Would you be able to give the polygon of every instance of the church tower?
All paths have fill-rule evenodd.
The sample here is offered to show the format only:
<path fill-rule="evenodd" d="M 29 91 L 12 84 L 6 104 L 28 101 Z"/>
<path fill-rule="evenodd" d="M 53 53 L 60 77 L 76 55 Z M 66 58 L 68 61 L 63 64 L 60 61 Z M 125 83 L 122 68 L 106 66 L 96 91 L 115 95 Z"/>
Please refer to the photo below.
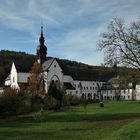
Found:
<path fill-rule="evenodd" d="M 43 26 L 41 26 L 41 34 L 39 40 L 39 45 L 37 47 L 37 59 L 38 63 L 43 64 L 44 61 L 46 61 L 47 53 L 47 48 L 44 43 L 45 41 L 43 34 Z"/>

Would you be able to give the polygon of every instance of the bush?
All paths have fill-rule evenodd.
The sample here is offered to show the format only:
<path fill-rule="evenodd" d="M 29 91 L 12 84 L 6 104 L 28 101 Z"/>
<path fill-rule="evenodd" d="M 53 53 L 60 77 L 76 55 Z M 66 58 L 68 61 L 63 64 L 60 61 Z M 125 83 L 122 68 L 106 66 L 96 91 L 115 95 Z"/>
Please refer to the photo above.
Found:
<path fill-rule="evenodd" d="M 30 103 L 27 99 L 22 96 L 19 96 L 16 92 L 16 91 L 11 89 L 7 89 L 2 95 L 1 97 L 0 95 L 0 114 L 1 118 L 5 118 L 6 117 L 20 114 L 24 114 L 30 112 Z"/>
<path fill-rule="evenodd" d="M 65 103 L 62 103 L 66 106 L 74 105 L 78 105 L 80 102 L 80 100 L 76 95 L 68 94 L 66 95 L 65 96 L 63 102 Z"/>
<path fill-rule="evenodd" d="M 36 96 L 32 96 L 30 100 L 31 104 L 31 111 L 34 112 L 35 110 L 35 112 L 40 110 L 42 106 L 41 96 L 40 98 L 37 94 Z"/>
<path fill-rule="evenodd" d="M 34 114 L 34 120 L 38 122 L 41 122 L 45 120 L 45 118 L 44 111 L 42 110 L 39 111 Z"/>
<path fill-rule="evenodd" d="M 51 83 L 48 91 L 48 95 L 54 98 L 58 101 L 57 108 L 58 109 L 60 109 L 62 106 L 63 98 L 65 94 L 65 92 L 64 88 L 59 84 L 61 83 Z"/>
<path fill-rule="evenodd" d="M 100 107 L 104 107 L 104 103 L 102 102 L 100 102 Z"/>
<path fill-rule="evenodd" d="M 1 96 L 0 99 L 0 116 L 7 117 L 7 116 L 16 115 L 19 113 L 19 110 L 22 103 L 22 99 L 17 96 Z"/>
<path fill-rule="evenodd" d="M 20 105 L 18 114 L 26 114 L 30 112 L 31 112 L 31 101 L 29 99 L 25 98 L 24 99 L 23 97 L 22 102 Z"/>
<path fill-rule="evenodd" d="M 46 110 L 55 109 L 59 109 L 60 101 L 57 100 L 51 96 L 47 95 L 46 96 L 44 99 L 44 109 Z"/>

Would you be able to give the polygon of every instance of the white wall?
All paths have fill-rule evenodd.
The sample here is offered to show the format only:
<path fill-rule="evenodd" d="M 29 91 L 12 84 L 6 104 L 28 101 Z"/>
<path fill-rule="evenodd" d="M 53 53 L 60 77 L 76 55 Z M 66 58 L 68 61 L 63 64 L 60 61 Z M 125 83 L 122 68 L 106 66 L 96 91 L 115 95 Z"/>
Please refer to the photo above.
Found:
<path fill-rule="evenodd" d="M 98 96 L 100 96 L 98 91 L 101 86 L 102 86 L 103 82 L 89 81 L 74 81 L 74 83 L 76 90 L 76 94 L 78 97 L 82 97 L 82 94 L 84 94 L 88 100 L 88 94 L 90 94 L 92 99 L 94 99 L 94 94 L 95 95 L 98 95 L 96 96 L 95 97 L 97 100 Z M 98 87 L 99 84 L 99 89 Z"/>
<path fill-rule="evenodd" d="M 28 82 L 28 78 L 30 75 L 30 73 L 20 73 L 22 72 L 18 73 L 18 83 L 27 83 Z"/>
<path fill-rule="evenodd" d="M 9 79 L 6 79 L 4 83 L 5 86 L 10 86 L 11 85 L 11 81 L 10 76 L 9 77 L 8 75 Z"/>
<path fill-rule="evenodd" d="M 56 60 L 55 59 L 49 68 L 45 73 L 45 89 L 47 93 L 48 91 L 48 87 L 49 89 L 50 84 L 52 81 L 57 82 L 61 82 L 59 83 L 63 85 L 63 75 L 62 70 Z"/>
<path fill-rule="evenodd" d="M 18 80 L 18 76 L 17 71 L 15 67 L 15 66 L 14 62 L 12 65 L 10 77 L 11 81 L 11 88 L 18 89 L 19 89 Z"/>
<path fill-rule="evenodd" d="M 103 99 L 106 100 L 108 96 L 110 100 L 111 99 L 115 98 L 116 94 L 120 92 L 120 98 L 123 100 L 131 100 L 132 98 L 132 89 L 121 89 L 123 90 L 118 91 L 120 90 L 102 90 L 102 92 L 101 92 L 103 96 Z"/>
<path fill-rule="evenodd" d="M 0 94 L 4 92 L 4 89 L 0 87 Z"/>
<path fill-rule="evenodd" d="M 140 85 L 136 85 L 136 100 L 140 100 Z"/>
<path fill-rule="evenodd" d="M 66 90 L 66 94 L 76 95 L 76 90 L 72 90 L 68 89 Z"/>

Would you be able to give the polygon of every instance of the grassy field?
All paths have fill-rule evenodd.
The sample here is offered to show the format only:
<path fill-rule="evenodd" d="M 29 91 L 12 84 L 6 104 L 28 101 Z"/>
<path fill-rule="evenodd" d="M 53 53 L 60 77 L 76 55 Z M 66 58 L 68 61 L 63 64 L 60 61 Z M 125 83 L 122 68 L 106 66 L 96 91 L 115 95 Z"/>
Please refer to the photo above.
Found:
<path fill-rule="evenodd" d="M 0 140 L 57 140 L 139 140 L 140 138 L 140 102 L 132 102 L 106 102 L 104 108 L 100 108 L 98 104 L 89 104 L 86 110 L 81 106 L 72 107 L 69 110 L 56 112 L 45 112 L 42 116 L 38 113 L 32 114 L 28 116 L 16 117 L 12 119 L 8 120 L 0 120 Z"/>

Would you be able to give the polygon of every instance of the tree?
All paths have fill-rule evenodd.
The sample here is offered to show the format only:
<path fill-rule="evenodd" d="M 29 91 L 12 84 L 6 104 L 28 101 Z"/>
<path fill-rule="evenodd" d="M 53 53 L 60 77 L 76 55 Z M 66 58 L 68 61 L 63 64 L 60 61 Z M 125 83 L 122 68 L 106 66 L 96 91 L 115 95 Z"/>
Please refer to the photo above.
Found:
<path fill-rule="evenodd" d="M 35 62 L 33 65 L 33 66 L 30 73 L 29 79 L 28 83 L 29 81 L 29 88 L 30 92 L 32 95 L 36 95 L 45 94 L 44 76 L 43 72 L 39 63 Z"/>
<path fill-rule="evenodd" d="M 42 109 L 43 105 L 42 107 L 43 102 L 44 104 L 43 97 L 45 97 L 45 89 L 44 76 L 43 72 L 39 63 L 35 62 L 33 65 L 33 66 L 30 72 L 29 81 L 28 80 L 29 84 L 29 92 L 31 96 L 31 111 L 37 111 L 41 109 Z"/>
<path fill-rule="evenodd" d="M 122 64 L 130 67 L 137 68 L 140 70 L 140 19 L 136 20 L 132 22 L 127 26 L 125 25 L 123 20 L 118 18 L 116 18 L 109 24 L 108 28 L 108 32 L 102 34 L 102 39 L 97 46 L 99 50 L 104 50 L 105 56 L 105 64 L 108 65 L 114 65 L 115 63 L 120 64 Z"/>
<path fill-rule="evenodd" d="M 48 91 L 48 95 L 53 97 L 54 98 L 58 101 L 59 101 L 58 108 L 59 110 L 62 106 L 63 98 L 65 93 L 64 88 L 59 84 L 61 83 L 51 83 Z"/>

